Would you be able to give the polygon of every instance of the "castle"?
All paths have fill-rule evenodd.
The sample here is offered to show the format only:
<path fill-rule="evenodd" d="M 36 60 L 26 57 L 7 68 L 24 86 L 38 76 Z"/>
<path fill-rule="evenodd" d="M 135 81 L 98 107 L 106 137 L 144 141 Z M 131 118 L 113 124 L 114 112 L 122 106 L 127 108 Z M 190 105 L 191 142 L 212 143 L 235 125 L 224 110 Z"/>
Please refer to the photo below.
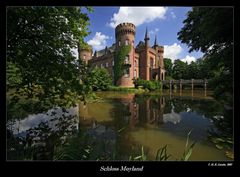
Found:
<path fill-rule="evenodd" d="M 86 63 L 94 67 L 106 68 L 112 77 L 114 78 L 114 52 L 119 50 L 122 45 L 130 45 L 131 49 L 129 53 L 125 56 L 124 65 L 128 65 L 127 69 L 124 71 L 124 75 L 116 82 L 118 86 L 123 87 L 134 87 L 133 80 L 139 78 L 146 80 L 165 80 L 165 72 L 163 59 L 164 47 L 158 45 L 156 37 L 155 36 L 155 41 L 152 47 L 150 45 L 150 39 L 148 31 L 146 30 L 144 41 L 140 41 L 135 48 L 135 40 L 136 28 L 134 24 L 130 23 L 120 23 L 115 29 L 115 36 L 116 42 L 110 47 L 99 51 L 95 51 L 94 55 L 91 47 L 87 48 L 79 48 L 79 57 Z"/>

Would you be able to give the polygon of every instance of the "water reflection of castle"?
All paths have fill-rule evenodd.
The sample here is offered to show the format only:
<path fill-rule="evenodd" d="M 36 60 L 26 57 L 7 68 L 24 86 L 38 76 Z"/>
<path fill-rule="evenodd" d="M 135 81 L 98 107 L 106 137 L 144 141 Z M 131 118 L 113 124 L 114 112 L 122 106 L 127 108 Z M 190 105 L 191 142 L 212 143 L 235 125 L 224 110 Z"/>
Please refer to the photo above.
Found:
<path fill-rule="evenodd" d="M 103 122 L 111 122 L 114 120 L 119 123 L 118 121 L 125 124 L 125 125 L 129 124 L 130 128 L 133 128 L 137 126 L 156 125 L 158 126 L 165 123 L 170 123 L 175 124 L 179 123 L 181 119 L 179 114 L 174 112 L 175 107 L 171 104 L 166 104 L 168 98 L 161 96 L 156 97 L 152 97 L 141 95 L 136 95 L 132 93 L 128 94 L 125 94 L 115 99 L 115 100 L 111 106 L 104 103 L 98 103 L 102 105 L 94 105 L 80 106 L 80 117 L 82 125 L 90 125 L 92 122 L 92 120 L 96 120 L 98 123 Z M 98 106 L 102 107 L 100 108 L 101 114 L 93 108 Z"/>
<path fill-rule="evenodd" d="M 134 128 L 137 124 L 140 125 L 155 125 L 159 126 L 160 125 L 168 122 L 174 124 L 178 124 L 181 120 L 181 118 L 179 114 L 174 112 L 174 106 L 170 104 L 170 110 L 165 110 L 166 102 L 166 98 L 162 96 L 157 98 L 150 98 L 149 100 L 149 97 L 146 98 L 132 94 L 133 95 L 129 95 L 126 97 L 121 99 L 121 101 L 124 105 L 128 107 L 129 113 L 129 124 L 131 128 Z"/>
<path fill-rule="evenodd" d="M 134 128 L 138 123 L 141 124 L 162 124 L 164 123 L 163 119 L 165 103 L 165 99 L 164 97 L 160 97 L 155 99 L 151 99 L 147 98 L 148 99 L 140 98 L 139 98 L 133 94 L 128 96 L 124 98 L 121 98 L 121 102 L 126 106 L 128 107 L 129 113 L 129 123 L 131 128 Z"/>

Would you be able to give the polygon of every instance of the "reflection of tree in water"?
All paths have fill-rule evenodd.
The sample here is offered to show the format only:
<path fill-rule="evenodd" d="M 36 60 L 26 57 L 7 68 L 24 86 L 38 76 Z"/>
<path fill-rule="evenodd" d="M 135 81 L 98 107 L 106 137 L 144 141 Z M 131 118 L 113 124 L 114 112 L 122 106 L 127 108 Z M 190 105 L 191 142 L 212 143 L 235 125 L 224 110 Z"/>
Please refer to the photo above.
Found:
<path fill-rule="evenodd" d="M 58 114 L 54 111 L 51 112 L 50 119 L 44 122 L 41 122 L 36 126 L 29 129 L 24 132 L 25 136 L 21 136 L 18 134 L 14 135 L 9 126 L 8 132 L 7 143 L 7 157 L 10 161 L 12 159 L 19 160 L 23 159 L 34 160 L 52 160 L 54 151 L 54 148 L 65 143 L 67 137 L 72 135 L 76 133 L 77 129 L 77 122 L 76 115 L 68 115 L 66 109 L 62 109 L 62 114 Z"/>
<path fill-rule="evenodd" d="M 215 126 L 215 128 L 210 128 L 208 131 L 208 136 L 211 141 L 215 144 L 218 149 L 225 149 L 226 151 L 226 155 L 231 158 L 233 158 L 233 111 L 232 109 L 226 110 L 228 109 L 224 109 L 224 106 L 218 102 L 214 100 L 207 100 L 201 99 L 203 100 L 197 99 L 198 100 L 187 99 L 181 100 L 181 98 L 171 98 L 173 99 L 166 98 L 166 103 L 164 111 L 165 114 L 170 112 L 172 109 L 176 112 L 178 113 L 183 112 L 195 112 L 209 119 Z"/>
<path fill-rule="evenodd" d="M 166 104 L 164 109 L 164 113 L 171 113 L 172 110 L 177 113 L 184 112 L 195 112 L 209 118 L 215 115 L 222 115 L 223 113 L 223 108 L 221 104 L 213 100 L 206 100 L 202 99 L 202 100 L 199 99 L 195 100 L 189 99 L 173 98 L 171 99 L 166 97 Z"/>

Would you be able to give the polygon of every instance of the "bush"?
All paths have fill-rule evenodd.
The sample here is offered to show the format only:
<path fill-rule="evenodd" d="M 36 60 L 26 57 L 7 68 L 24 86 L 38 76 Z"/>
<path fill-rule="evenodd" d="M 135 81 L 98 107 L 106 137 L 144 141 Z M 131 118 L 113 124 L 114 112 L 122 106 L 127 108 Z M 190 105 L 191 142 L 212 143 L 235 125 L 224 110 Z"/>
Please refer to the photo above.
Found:
<path fill-rule="evenodd" d="M 126 92 L 139 93 L 144 92 L 144 90 L 140 88 L 136 89 L 137 88 L 127 88 L 115 86 L 109 86 L 108 89 L 108 91 L 117 91 Z"/>
<path fill-rule="evenodd" d="M 94 91 L 101 90 L 105 91 L 106 89 L 107 91 L 108 87 L 112 85 L 112 81 L 111 77 L 108 72 L 105 68 L 94 68 L 89 74 L 87 80 L 88 85 L 90 85 Z"/>
<path fill-rule="evenodd" d="M 161 83 L 161 82 L 156 80 L 152 81 L 149 81 L 141 79 L 137 78 L 139 79 L 135 79 L 134 82 L 135 88 L 144 87 L 142 88 L 147 89 L 151 91 L 159 89 L 161 89 L 162 84 Z"/>

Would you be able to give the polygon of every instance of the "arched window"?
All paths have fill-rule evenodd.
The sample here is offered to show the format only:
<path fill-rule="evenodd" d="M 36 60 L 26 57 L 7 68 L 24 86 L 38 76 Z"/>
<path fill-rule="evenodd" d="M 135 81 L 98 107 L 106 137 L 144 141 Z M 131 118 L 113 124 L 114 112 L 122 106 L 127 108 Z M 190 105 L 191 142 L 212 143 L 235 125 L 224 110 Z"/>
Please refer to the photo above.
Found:
<path fill-rule="evenodd" d="M 130 76 L 129 69 L 130 68 L 126 68 L 124 71 L 124 77 L 129 77 Z"/>
<path fill-rule="evenodd" d="M 136 79 L 137 75 L 137 70 L 135 68 L 134 72 L 134 76 Z"/>
<path fill-rule="evenodd" d="M 152 58 L 150 58 L 150 67 L 153 68 L 154 66 L 154 59 Z"/>

